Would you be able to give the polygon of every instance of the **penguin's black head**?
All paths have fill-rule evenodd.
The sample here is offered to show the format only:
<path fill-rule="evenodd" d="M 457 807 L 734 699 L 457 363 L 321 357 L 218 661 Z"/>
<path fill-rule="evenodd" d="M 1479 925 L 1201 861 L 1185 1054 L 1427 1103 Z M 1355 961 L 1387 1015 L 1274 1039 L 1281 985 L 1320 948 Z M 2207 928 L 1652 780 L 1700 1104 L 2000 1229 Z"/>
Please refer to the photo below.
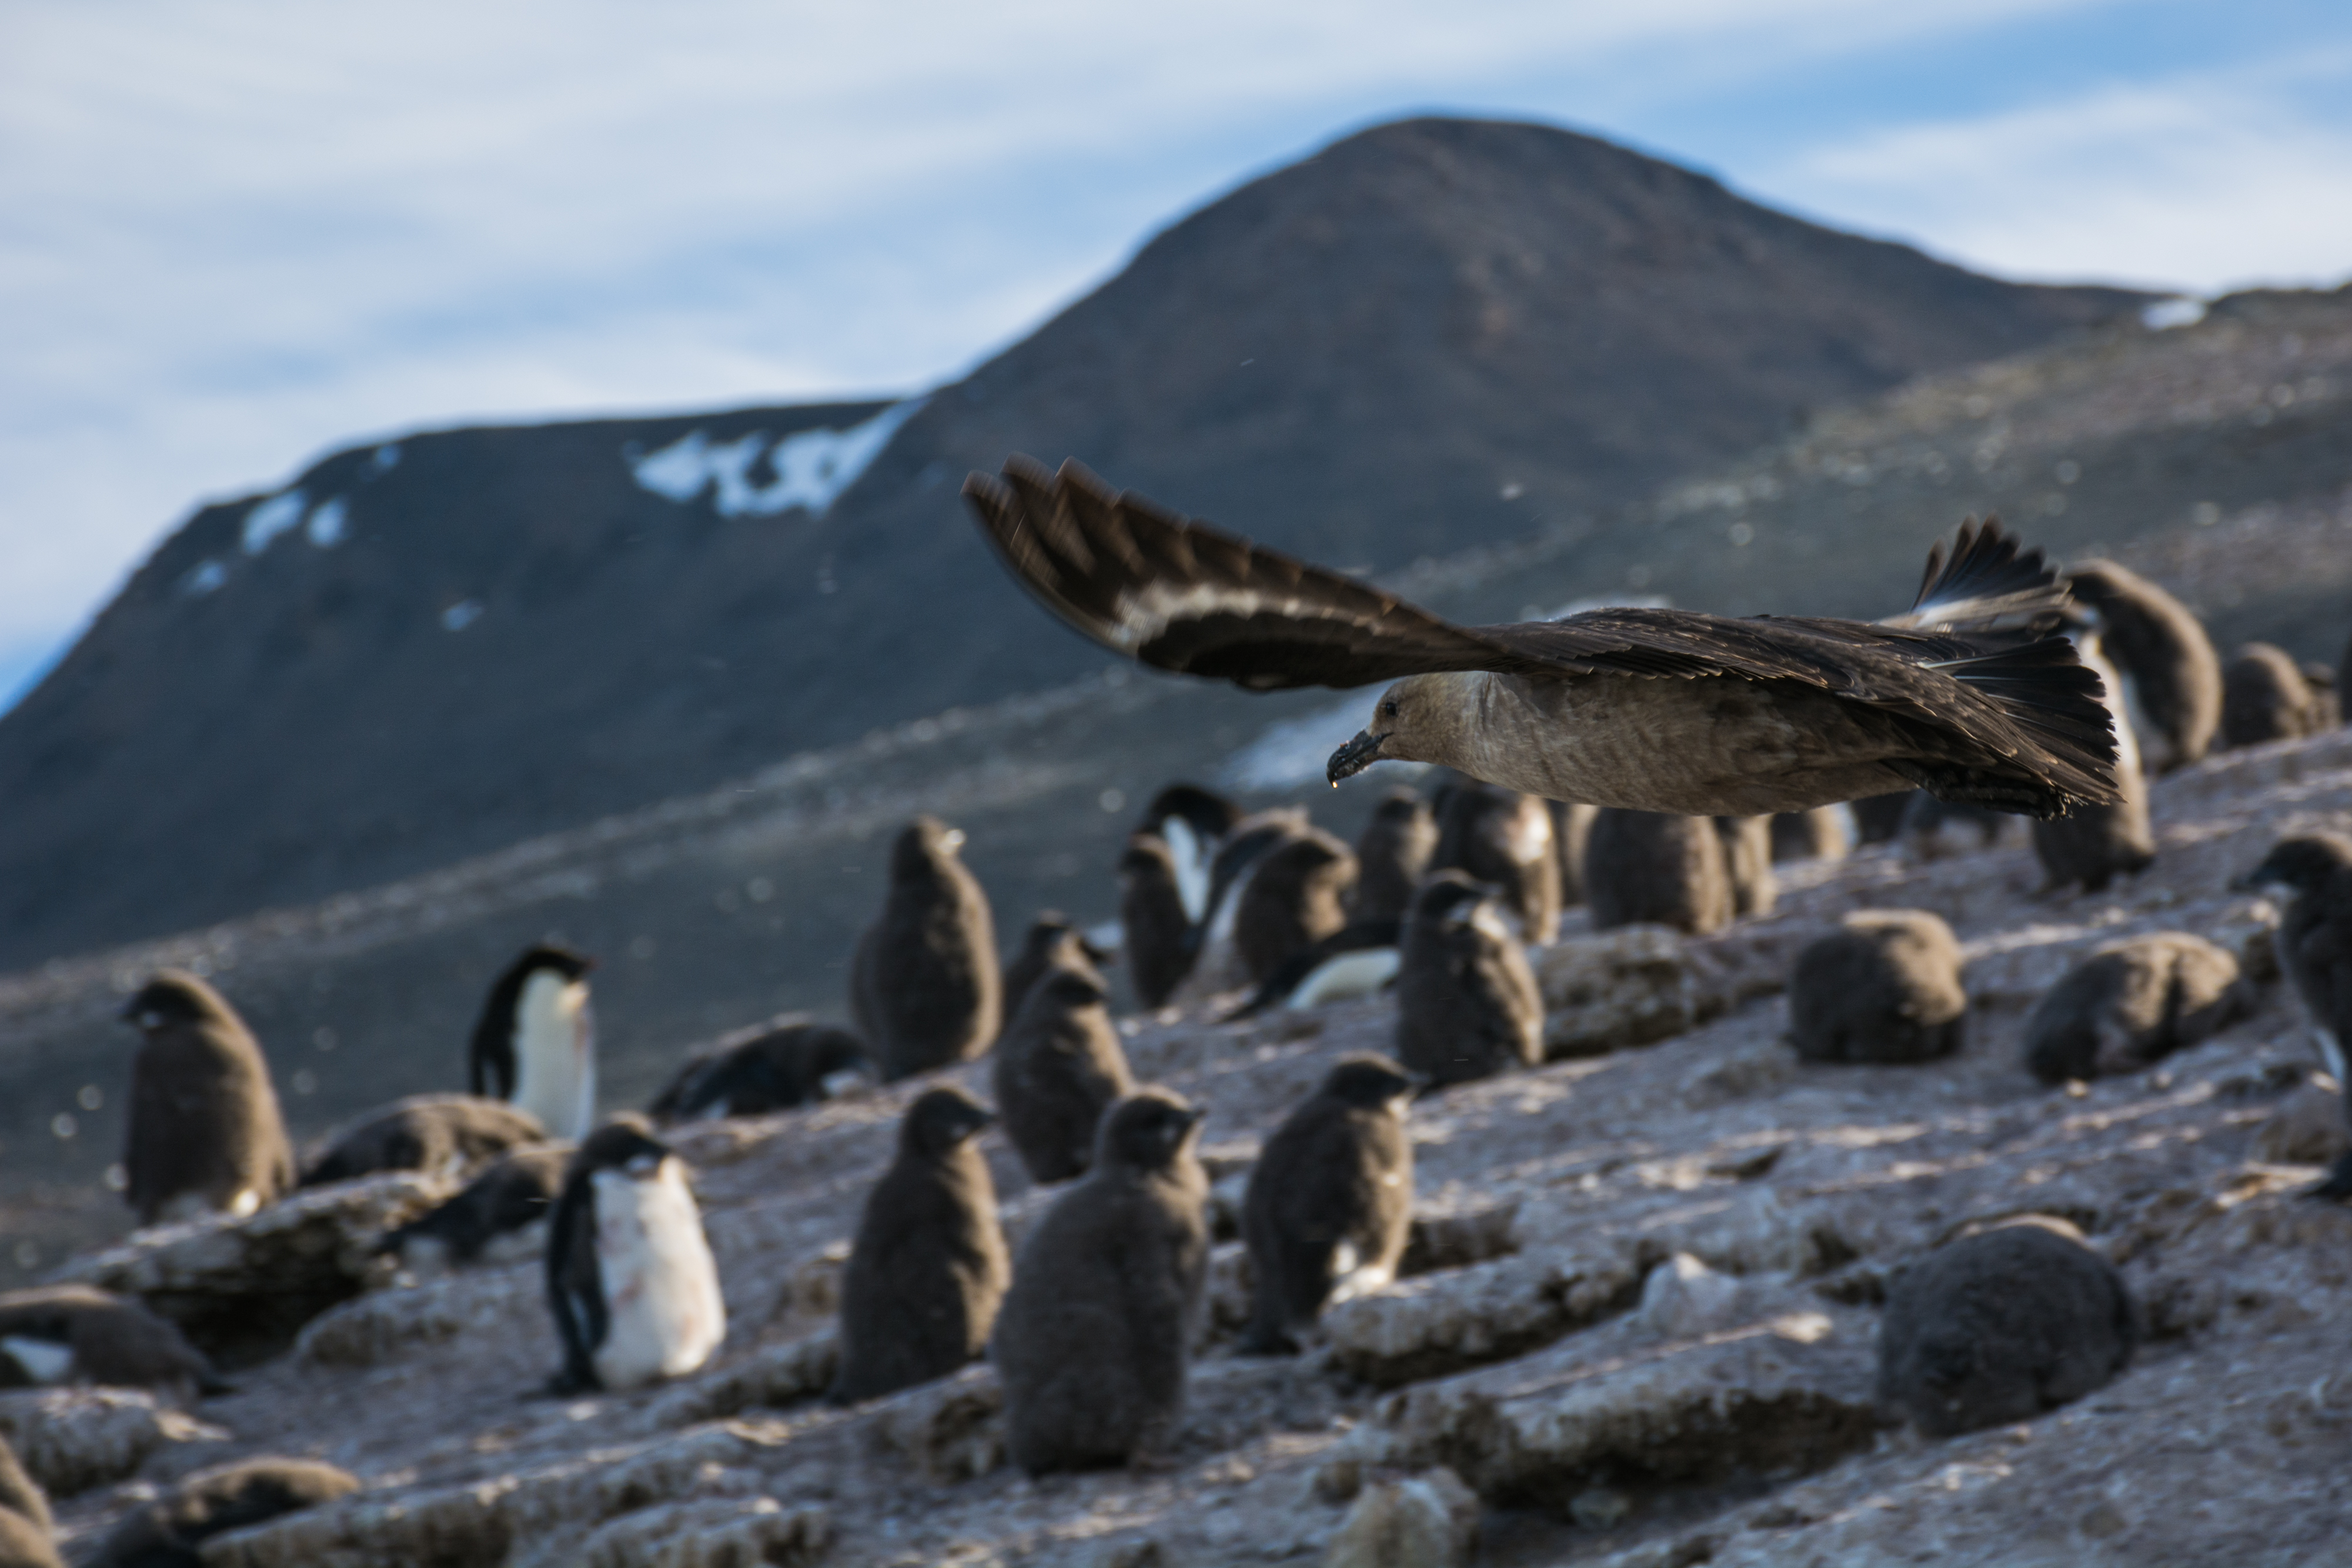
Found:
<path fill-rule="evenodd" d="M 509 970 L 522 980 L 541 970 L 555 973 L 567 981 L 580 979 L 597 966 L 594 959 L 565 946 L 552 942 L 540 942 L 529 946 L 513 963 Z"/>
<path fill-rule="evenodd" d="M 1435 873 L 1423 881 L 1414 896 L 1412 916 L 1416 921 L 1439 924 L 1467 919 L 1475 914 L 1479 904 L 1493 895 L 1493 890 L 1457 868 Z"/>
<path fill-rule="evenodd" d="M 871 1068 L 871 1061 L 863 1041 L 856 1035 L 837 1027 L 812 1024 L 802 1027 L 801 1042 L 810 1077 L 822 1081 L 837 1073 Z"/>
<path fill-rule="evenodd" d="M 1160 1170 L 1172 1166 L 1193 1141 L 1205 1113 L 1169 1090 L 1147 1088 L 1116 1103 L 1102 1119 L 1097 1136 L 1097 1165 L 1115 1164 L 1144 1171 Z"/>
<path fill-rule="evenodd" d="M 1142 816 L 1143 829 L 1155 831 L 1171 817 L 1181 818 L 1203 841 L 1222 838 L 1240 817 L 1240 811 L 1229 800 L 1192 783 L 1180 782 L 1167 786 L 1157 794 Z"/>
<path fill-rule="evenodd" d="M 229 1011 L 226 1003 L 203 979 L 186 971 L 169 969 L 157 972 L 125 1005 L 120 1017 L 147 1030 L 173 1024 L 200 1022 L 221 1017 Z"/>
<path fill-rule="evenodd" d="M 1345 1057 L 1332 1067 L 1322 1086 L 1322 1092 L 1349 1105 L 1368 1109 L 1399 1107 L 1428 1081 L 1420 1074 L 1410 1073 L 1386 1057 L 1368 1053 Z"/>
<path fill-rule="evenodd" d="M 618 1169 L 635 1176 L 650 1176 L 674 1151 L 654 1135 L 649 1123 L 635 1113 L 623 1113 L 590 1134 L 580 1145 L 570 1167 L 575 1173 Z"/>
<path fill-rule="evenodd" d="M 2352 868 L 2352 841 L 2339 835 L 2323 832 L 2284 840 L 2274 845 L 2262 862 L 2234 884 L 2243 890 L 2279 885 L 2298 893 L 2315 893 L 2339 872 Z"/>
<path fill-rule="evenodd" d="M 916 817 L 903 829 L 893 845 L 891 871 L 893 881 L 914 881 L 929 877 L 938 867 L 954 860 L 965 841 L 965 833 L 928 814 Z"/>
<path fill-rule="evenodd" d="M 1042 993 L 1051 998 L 1059 1006 L 1072 1009 L 1104 1004 L 1109 995 L 1100 977 L 1067 965 L 1056 964 L 1045 971 L 1032 987 L 1031 995 Z"/>
<path fill-rule="evenodd" d="M 1409 789 L 1399 788 L 1391 790 L 1375 807 L 1371 816 L 1378 821 L 1392 824 L 1405 822 L 1428 810 L 1427 805 L 1416 792 Z"/>
<path fill-rule="evenodd" d="M 994 1114 L 961 1089 L 942 1086 L 927 1091 L 909 1106 L 901 1125 L 901 1147 L 931 1158 L 940 1157 L 979 1133 L 994 1120 Z"/>

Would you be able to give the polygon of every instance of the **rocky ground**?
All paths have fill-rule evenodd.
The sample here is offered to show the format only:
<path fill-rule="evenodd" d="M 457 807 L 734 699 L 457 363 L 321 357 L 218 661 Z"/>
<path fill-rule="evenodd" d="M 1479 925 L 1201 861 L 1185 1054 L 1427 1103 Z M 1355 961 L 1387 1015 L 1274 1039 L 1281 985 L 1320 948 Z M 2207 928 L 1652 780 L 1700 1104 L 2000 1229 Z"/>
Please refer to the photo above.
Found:
<path fill-rule="evenodd" d="M 1244 1291 L 1229 1218 L 1256 1145 L 1339 1053 L 1387 1043 L 1390 1004 L 1367 1000 L 1226 1027 L 1192 1018 L 1137 1019 L 1127 1042 L 1137 1071 L 1202 1102 L 1225 1228 L 1182 1440 L 1160 1468 L 1030 1481 L 1003 1465 L 989 1369 L 847 1411 L 810 1398 L 829 1373 L 832 1292 L 856 1212 L 919 1081 L 811 1111 L 684 1132 L 734 1318 L 723 1354 L 698 1376 L 639 1394 L 570 1401 L 535 1396 L 556 1355 L 533 1265 L 524 1261 L 422 1282 L 383 1279 L 301 1327 L 259 1309 L 351 1273 L 349 1239 L 430 1196 L 415 1177 L 317 1198 L 231 1231 L 150 1235 L 68 1271 L 134 1286 L 255 1362 L 189 1418 L 117 1395 L 0 1395 L 0 1425 L 58 1491 L 64 1531 L 84 1542 L 134 1497 L 196 1467 L 261 1451 L 323 1457 L 364 1478 L 359 1496 L 215 1542 L 205 1561 L 225 1564 L 1058 1564 L 1169 1568 L 1269 1561 L 1692 1564 L 2341 1563 L 2352 1501 L 2339 1457 L 2352 1425 L 2339 1309 L 2352 1266 L 2352 1213 L 2297 1197 L 2342 1138 L 2293 997 L 2273 977 L 2253 1018 L 2137 1075 L 2053 1091 L 2016 1064 L 2025 1011 L 2071 962 L 2117 935 L 2177 928 L 2214 936 L 2262 973 L 2270 907 L 2226 887 L 2285 831 L 2352 823 L 2352 733 L 2222 756 L 2156 786 L 2161 855 L 2150 872 L 2103 896 L 2047 895 L 2021 831 L 1996 849 L 1915 867 L 1889 850 L 1787 867 L 1778 912 L 1652 956 L 1618 1032 L 1665 1038 L 1445 1092 L 1414 1111 L 1419 1220 L 1409 1279 L 1328 1313 L 1326 1342 L 1293 1361 L 1233 1355 Z M 2101 1392 L 2032 1422 L 1937 1442 L 1889 1423 L 1871 1402 L 1875 1315 L 1890 1270 L 1971 1221 L 2029 1211 L 2063 1216 L 2124 1269 L 2149 1332 L 2131 1368 Z M 1801 1067 L 1785 1043 L 1778 981 L 1796 946 L 1848 908 L 1930 908 L 1965 940 L 1972 1017 L 1963 1054 L 1924 1068 Z M 1471 1558 L 1349 1556 L 1364 1536 L 1410 1531 L 1416 1519 L 1437 1539 L 1476 1531 Z M 1015 1236 L 1046 1204 L 1001 1146 L 991 1151 Z M 1571 921 L 1553 977 L 1600 952 Z"/>

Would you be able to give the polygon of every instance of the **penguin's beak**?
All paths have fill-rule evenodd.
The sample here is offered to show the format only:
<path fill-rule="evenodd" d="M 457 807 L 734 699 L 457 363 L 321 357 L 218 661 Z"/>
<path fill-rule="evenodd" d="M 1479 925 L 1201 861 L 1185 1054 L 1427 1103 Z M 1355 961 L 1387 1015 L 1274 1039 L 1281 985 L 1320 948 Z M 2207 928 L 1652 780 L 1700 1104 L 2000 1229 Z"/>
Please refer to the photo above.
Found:
<path fill-rule="evenodd" d="M 1380 748 L 1387 737 L 1364 730 L 1336 750 L 1329 759 L 1327 769 L 1328 779 L 1334 789 L 1343 779 L 1353 776 L 1379 758 Z"/>

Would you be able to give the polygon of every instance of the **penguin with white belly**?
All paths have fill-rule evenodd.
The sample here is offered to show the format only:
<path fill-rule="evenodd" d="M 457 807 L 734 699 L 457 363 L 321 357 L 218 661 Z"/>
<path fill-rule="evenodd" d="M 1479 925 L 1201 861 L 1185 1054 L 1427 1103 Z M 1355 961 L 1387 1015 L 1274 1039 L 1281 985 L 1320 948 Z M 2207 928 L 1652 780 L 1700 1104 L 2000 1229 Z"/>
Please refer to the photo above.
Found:
<path fill-rule="evenodd" d="M 550 1227 L 545 1276 L 550 1305 L 563 1347 L 564 1364 L 549 1386 L 553 1394 L 628 1389 L 700 1368 L 725 1336 L 725 1309 L 715 1266 L 682 1161 L 635 1114 L 625 1114 L 593 1132 L 573 1155 Z"/>
<path fill-rule="evenodd" d="M 595 1038 L 587 977 L 595 961 L 553 943 L 540 943 L 525 950 L 494 982 L 474 1031 L 467 1060 L 470 1092 L 504 1100 L 537 1117 L 551 1138 L 579 1139 L 593 1125 L 596 1089 Z"/>

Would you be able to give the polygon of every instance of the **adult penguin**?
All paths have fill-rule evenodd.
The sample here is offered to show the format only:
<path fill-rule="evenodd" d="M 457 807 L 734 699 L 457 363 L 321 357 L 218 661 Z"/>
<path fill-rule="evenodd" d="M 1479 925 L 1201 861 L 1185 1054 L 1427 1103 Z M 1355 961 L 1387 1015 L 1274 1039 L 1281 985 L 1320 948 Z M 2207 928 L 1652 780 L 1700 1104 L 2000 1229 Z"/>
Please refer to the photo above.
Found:
<path fill-rule="evenodd" d="M 284 1196 L 294 1185 L 293 1157 L 265 1059 L 254 1037 L 226 1000 L 202 979 L 185 971 L 163 970 L 131 998 L 122 1014 L 140 1030 L 143 1040 L 132 1061 L 131 1101 L 125 1143 L 126 1199 L 146 1225 L 211 1212 L 247 1216 Z"/>
<path fill-rule="evenodd" d="M 468 1089 L 473 1094 L 504 1100 L 537 1118 L 549 1137 L 577 1140 L 593 1124 L 596 1092 L 596 1056 L 593 1017 L 587 977 L 595 961 L 560 944 L 542 942 L 525 948 L 494 981 L 474 1030 L 468 1054 Z"/>
<path fill-rule="evenodd" d="M 1561 868 L 1554 836 L 1554 818 L 1547 800 L 1465 777 L 1448 780 L 1439 791 L 1433 807 L 1439 837 L 1429 864 L 1432 870 L 1458 869 L 1496 890 L 1499 904 L 1528 944 L 1541 946 L 1555 940 L 1561 904 Z"/>
<path fill-rule="evenodd" d="M 2222 716 L 2222 682 L 2220 660 L 2201 622 L 2182 602 L 2153 583 L 2113 561 L 2094 559 L 2072 566 L 2068 574 L 2070 592 L 2100 618 L 2103 649 L 2120 678 L 2120 695 L 2112 694 L 2120 715 L 2128 716 L 2145 771 L 2153 777 L 2201 759 L 2212 745 Z"/>
<path fill-rule="evenodd" d="M 563 1350 L 563 1364 L 550 1386 L 556 1394 L 626 1389 L 698 1369 L 724 1338 L 727 1321 L 719 1280 L 683 1164 L 640 1117 L 626 1113 L 592 1133 L 573 1156 L 551 1220 L 546 1262 L 547 1293 Z"/>
<path fill-rule="evenodd" d="M 856 1031 L 867 1043 L 887 1082 L 978 1057 L 996 1037 L 1002 1018 L 1001 975 L 989 903 L 977 880 L 957 857 L 965 834 L 926 814 L 909 822 L 893 844 L 885 908 L 856 946 L 851 970 L 851 1005 Z"/>

